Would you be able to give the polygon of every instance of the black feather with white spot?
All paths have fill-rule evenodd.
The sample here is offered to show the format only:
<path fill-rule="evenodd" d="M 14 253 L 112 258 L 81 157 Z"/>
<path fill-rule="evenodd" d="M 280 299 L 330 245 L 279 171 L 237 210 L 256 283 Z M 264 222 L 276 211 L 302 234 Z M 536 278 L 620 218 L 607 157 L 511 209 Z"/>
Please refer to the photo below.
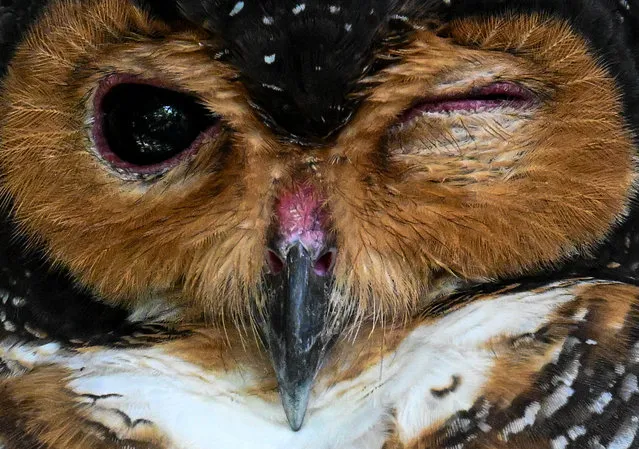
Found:
<path fill-rule="evenodd" d="M 386 0 L 342 1 L 321 2 L 315 1 L 203 1 L 181 0 L 178 4 L 186 17 L 202 26 L 221 39 L 228 52 L 228 60 L 240 70 L 243 84 L 248 88 L 255 106 L 266 121 L 283 135 L 304 142 L 321 142 L 341 128 L 351 115 L 357 104 L 356 95 L 359 80 L 371 71 L 389 36 L 404 32 L 403 27 L 392 20 L 394 5 Z"/>

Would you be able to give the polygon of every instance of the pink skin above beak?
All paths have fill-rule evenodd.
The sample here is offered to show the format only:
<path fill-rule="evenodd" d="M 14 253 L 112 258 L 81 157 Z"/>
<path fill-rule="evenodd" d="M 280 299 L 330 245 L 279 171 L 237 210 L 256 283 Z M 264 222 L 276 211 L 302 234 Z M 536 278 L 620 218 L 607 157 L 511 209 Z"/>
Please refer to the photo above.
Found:
<path fill-rule="evenodd" d="M 296 186 L 293 190 L 284 192 L 279 199 L 276 208 L 276 215 L 279 226 L 276 233 L 275 240 L 271 245 L 268 258 L 269 266 L 272 272 L 277 272 L 281 271 L 286 256 L 293 245 L 301 245 L 308 253 L 314 262 L 314 269 L 318 275 L 326 275 L 331 271 L 337 250 L 328 243 L 327 229 L 328 225 L 328 215 L 324 206 L 325 201 L 312 186 L 305 184 Z"/>

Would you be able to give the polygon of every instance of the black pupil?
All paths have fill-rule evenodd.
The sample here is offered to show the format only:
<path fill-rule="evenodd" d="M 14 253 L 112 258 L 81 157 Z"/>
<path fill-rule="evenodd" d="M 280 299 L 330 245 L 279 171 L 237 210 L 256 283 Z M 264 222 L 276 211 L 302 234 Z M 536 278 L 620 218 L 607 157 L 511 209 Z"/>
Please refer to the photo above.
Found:
<path fill-rule="evenodd" d="M 157 164 L 169 159 L 188 149 L 200 134 L 216 123 L 216 118 L 193 97 L 173 90 L 142 84 L 120 84 L 113 87 L 104 97 L 102 102 L 103 124 L 103 133 L 111 151 L 122 160 L 129 163 L 142 166 Z"/>

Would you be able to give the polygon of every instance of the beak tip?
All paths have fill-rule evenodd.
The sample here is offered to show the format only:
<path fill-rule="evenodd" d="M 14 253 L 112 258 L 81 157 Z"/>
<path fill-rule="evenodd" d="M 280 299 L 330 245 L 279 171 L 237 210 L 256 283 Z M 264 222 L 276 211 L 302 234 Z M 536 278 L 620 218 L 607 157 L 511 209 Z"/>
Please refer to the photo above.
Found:
<path fill-rule="evenodd" d="M 303 420 L 303 416 L 298 415 L 293 417 L 288 416 L 289 424 L 291 429 L 296 432 L 300 430 L 302 426 Z"/>
<path fill-rule="evenodd" d="M 306 413 L 308 405 L 312 383 L 308 383 L 308 384 L 288 389 L 284 388 L 280 388 L 280 393 L 283 406 L 290 428 L 294 431 L 298 431 L 301 429 Z"/>

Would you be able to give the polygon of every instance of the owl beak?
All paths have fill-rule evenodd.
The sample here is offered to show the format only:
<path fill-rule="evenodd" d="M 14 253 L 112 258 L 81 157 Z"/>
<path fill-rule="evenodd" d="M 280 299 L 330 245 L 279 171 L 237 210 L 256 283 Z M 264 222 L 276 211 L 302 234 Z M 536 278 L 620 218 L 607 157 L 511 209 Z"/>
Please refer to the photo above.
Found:
<path fill-rule="evenodd" d="M 332 282 L 332 261 L 335 251 L 308 250 L 302 243 L 296 242 L 284 250 L 269 250 L 270 269 L 266 277 L 266 289 L 269 295 L 267 311 L 261 325 L 262 334 L 268 347 L 278 381 L 281 400 L 291 429 L 296 431 L 301 428 L 306 412 L 314 380 L 324 358 L 332 343 L 333 336 L 326 326 Z"/>

